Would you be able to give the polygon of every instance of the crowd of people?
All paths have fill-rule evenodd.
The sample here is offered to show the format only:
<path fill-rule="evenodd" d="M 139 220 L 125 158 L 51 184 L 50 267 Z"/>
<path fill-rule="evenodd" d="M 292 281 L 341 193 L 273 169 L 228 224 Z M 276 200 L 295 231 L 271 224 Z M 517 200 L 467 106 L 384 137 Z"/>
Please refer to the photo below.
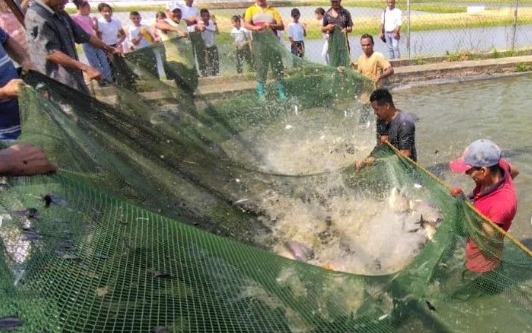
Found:
<path fill-rule="evenodd" d="M 186 0 L 184 4 L 169 2 L 164 12 L 159 12 L 153 29 L 142 24 L 142 17 L 136 10 L 130 13 L 131 24 L 125 27 L 113 15 L 112 7 L 105 3 L 98 4 L 99 18 L 92 18 L 90 4 L 83 0 L 74 0 L 78 12 L 72 16 L 63 11 L 67 0 L 37 0 L 26 9 L 28 1 L 22 2 L 25 14 L 26 39 L 21 40 L 20 26 L 7 19 L 1 21 L 11 25 L 0 29 L 0 140 L 8 142 L 17 139 L 21 131 L 17 97 L 23 83 L 12 60 L 24 71 L 34 69 L 77 90 L 88 93 L 83 74 L 103 85 L 114 81 L 112 56 L 143 48 L 159 41 L 165 42 L 175 38 L 189 38 L 200 76 L 217 75 L 219 71 L 219 57 L 214 35 L 218 33 L 216 17 L 207 10 L 193 7 L 193 0 Z M 460 158 L 450 163 L 451 171 L 468 174 L 476 184 L 470 198 L 477 209 L 504 230 L 508 230 L 516 213 L 517 202 L 513 180 L 518 174 L 517 168 L 501 158 L 500 149 L 490 140 L 481 140 L 471 143 Z M 241 74 L 245 63 L 255 71 L 258 77 L 256 89 L 259 99 L 265 100 L 265 86 L 268 68 L 273 70 L 279 99 L 287 99 L 283 81 L 283 66 L 281 50 L 271 43 L 285 27 L 279 11 L 264 0 L 255 0 L 255 4 L 246 9 L 243 18 L 237 15 L 231 17 L 237 72 Z M 415 119 L 395 106 L 391 93 L 383 87 L 386 78 L 393 74 L 393 68 L 382 54 L 373 50 L 374 42 L 372 35 L 363 34 L 359 41 L 363 53 L 351 67 L 375 82 L 375 89 L 364 103 L 370 105 L 377 119 L 377 144 L 391 143 L 403 155 L 416 162 L 417 156 L 415 141 Z M 57 170 L 41 149 L 28 144 L 18 144 L 0 151 L 0 175 L 23 175 L 52 172 Z M 324 61 L 341 72 L 347 70 L 343 63 L 331 63 L 333 51 L 328 40 L 335 34 L 346 39 L 346 35 L 352 31 L 353 23 L 350 13 L 340 5 L 341 0 L 331 0 L 331 9 L 316 8 L 315 18 L 321 20 L 325 43 L 323 51 Z M 391 59 L 399 57 L 397 42 L 400 37 L 401 13 L 395 6 L 395 0 L 387 0 L 388 6 L 382 15 L 380 36 L 388 45 Z M 466 268 L 471 272 L 481 274 L 497 269 L 500 258 L 484 252 L 469 238 L 466 248 Z M 295 9 L 290 12 L 293 20 L 287 27 L 292 53 L 298 57 L 304 57 L 306 26 L 300 22 L 301 12 Z M 357 171 L 369 167 L 376 161 L 372 155 L 356 164 Z M 501 237 L 490 224 L 482 224 L 487 237 Z M 79 60 L 75 45 L 82 44 L 89 65 Z M 451 195 L 463 196 L 463 189 L 453 189 Z M 340 46 L 350 49 L 347 43 Z"/>

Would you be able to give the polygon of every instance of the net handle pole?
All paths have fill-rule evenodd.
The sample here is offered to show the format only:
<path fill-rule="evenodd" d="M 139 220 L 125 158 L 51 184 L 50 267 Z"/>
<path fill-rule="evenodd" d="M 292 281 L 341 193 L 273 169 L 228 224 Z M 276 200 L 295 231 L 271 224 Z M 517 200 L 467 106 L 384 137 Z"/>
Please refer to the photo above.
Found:
<path fill-rule="evenodd" d="M 467 205 L 480 216 L 484 220 L 488 223 L 505 237 L 509 239 L 518 247 L 527 254 L 532 257 L 532 251 L 525 246 L 511 234 L 505 231 L 483 214 L 474 207 L 470 202 L 466 202 Z M 407 158 L 413 164 L 431 177 L 436 181 L 450 191 L 451 186 L 438 178 L 430 172 L 425 168 L 416 162 L 412 160 L 407 156 L 403 154 L 395 147 L 388 142 L 384 143 L 398 156 L 403 158 Z"/>
<path fill-rule="evenodd" d="M 22 26 L 25 28 L 24 21 L 24 14 L 21 9 L 14 1 L 15 0 L 5 0 L 5 2 Z"/>

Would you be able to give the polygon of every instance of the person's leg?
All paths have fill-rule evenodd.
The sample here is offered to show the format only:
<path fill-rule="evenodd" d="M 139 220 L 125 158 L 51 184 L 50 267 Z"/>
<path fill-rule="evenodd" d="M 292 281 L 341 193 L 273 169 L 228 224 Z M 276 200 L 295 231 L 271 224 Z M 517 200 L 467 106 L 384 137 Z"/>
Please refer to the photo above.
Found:
<path fill-rule="evenodd" d="M 106 54 L 101 50 L 85 42 L 82 46 L 88 61 L 91 66 L 99 70 L 102 74 L 102 78 L 105 82 L 110 83 L 113 81 L 108 59 Z"/>
<path fill-rule="evenodd" d="M 386 43 L 388 50 L 390 60 L 394 58 L 393 41 L 393 37 L 391 32 L 385 32 Z"/>
<path fill-rule="evenodd" d="M 245 52 L 243 53 L 246 60 L 251 71 L 254 71 L 255 69 L 255 63 L 253 55 L 251 49 L 249 45 L 245 45 L 243 51 Z"/>
<path fill-rule="evenodd" d="M 212 58 L 212 48 L 206 47 L 205 50 L 205 72 L 206 76 L 212 76 L 213 69 Z"/>
<path fill-rule="evenodd" d="M 394 38 L 392 38 L 392 47 L 394 55 L 393 59 L 394 58 L 399 59 L 400 57 L 399 44 L 399 40 Z"/>
<path fill-rule="evenodd" d="M 264 50 L 263 43 L 255 38 L 253 41 L 253 54 L 255 62 L 256 68 L 257 85 L 256 90 L 260 100 L 265 100 L 265 85 L 266 81 L 269 62 L 267 61 L 268 53 Z"/>
<path fill-rule="evenodd" d="M 321 54 L 324 60 L 326 66 L 327 65 L 329 64 L 329 57 L 328 48 L 329 50 L 328 40 L 325 40 L 323 47 L 322 52 Z"/>
<path fill-rule="evenodd" d="M 236 48 L 235 50 L 236 62 L 237 73 L 240 74 L 243 72 L 243 53 L 244 49 L 240 49 Z"/>
<path fill-rule="evenodd" d="M 215 44 L 212 49 L 212 68 L 213 70 L 212 75 L 216 76 L 217 75 L 219 74 L 219 53 L 218 48 Z"/>
<path fill-rule="evenodd" d="M 276 79 L 277 85 L 278 96 L 280 100 L 286 100 L 287 98 L 284 87 L 283 78 L 283 72 L 284 68 L 281 51 L 274 46 L 271 48 L 269 62 L 271 65 L 273 73 Z"/>

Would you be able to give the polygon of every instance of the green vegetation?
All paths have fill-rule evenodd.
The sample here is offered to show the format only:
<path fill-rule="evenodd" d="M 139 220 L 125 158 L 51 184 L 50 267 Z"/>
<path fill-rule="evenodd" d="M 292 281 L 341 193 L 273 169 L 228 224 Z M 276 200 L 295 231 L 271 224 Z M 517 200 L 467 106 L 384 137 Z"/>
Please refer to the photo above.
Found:
<path fill-rule="evenodd" d="M 446 60 L 449 62 L 454 62 L 468 60 L 472 60 L 472 53 L 468 51 L 455 52 L 451 53 L 448 51 L 446 51 Z"/>
<path fill-rule="evenodd" d="M 524 63 L 517 63 L 515 71 L 518 72 L 527 72 L 532 71 L 532 66 L 528 64 Z"/>

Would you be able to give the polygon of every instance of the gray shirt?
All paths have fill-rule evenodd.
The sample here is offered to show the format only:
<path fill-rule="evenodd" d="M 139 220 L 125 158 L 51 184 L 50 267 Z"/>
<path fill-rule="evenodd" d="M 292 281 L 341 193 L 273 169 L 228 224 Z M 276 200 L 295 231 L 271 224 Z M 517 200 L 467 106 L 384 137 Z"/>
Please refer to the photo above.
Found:
<path fill-rule="evenodd" d="M 31 59 L 37 70 L 62 83 L 83 92 L 88 93 L 87 87 L 84 81 L 83 74 L 81 70 L 74 68 L 67 68 L 45 59 L 48 55 L 56 51 L 60 51 L 75 60 L 79 60 L 75 47 L 75 43 L 87 43 L 90 39 L 90 35 L 83 30 L 79 25 L 74 22 L 66 12 L 62 11 L 55 12 L 41 1 L 36 0 L 29 8 L 25 16 L 25 24 Z"/>
<path fill-rule="evenodd" d="M 410 157 L 413 161 L 417 161 L 417 153 L 415 145 L 415 119 L 413 115 L 398 110 L 398 114 L 388 123 L 382 120 L 377 120 L 377 140 L 379 140 L 381 135 L 387 135 L 390 144 L 400 150 L 410 150 Z"/>

